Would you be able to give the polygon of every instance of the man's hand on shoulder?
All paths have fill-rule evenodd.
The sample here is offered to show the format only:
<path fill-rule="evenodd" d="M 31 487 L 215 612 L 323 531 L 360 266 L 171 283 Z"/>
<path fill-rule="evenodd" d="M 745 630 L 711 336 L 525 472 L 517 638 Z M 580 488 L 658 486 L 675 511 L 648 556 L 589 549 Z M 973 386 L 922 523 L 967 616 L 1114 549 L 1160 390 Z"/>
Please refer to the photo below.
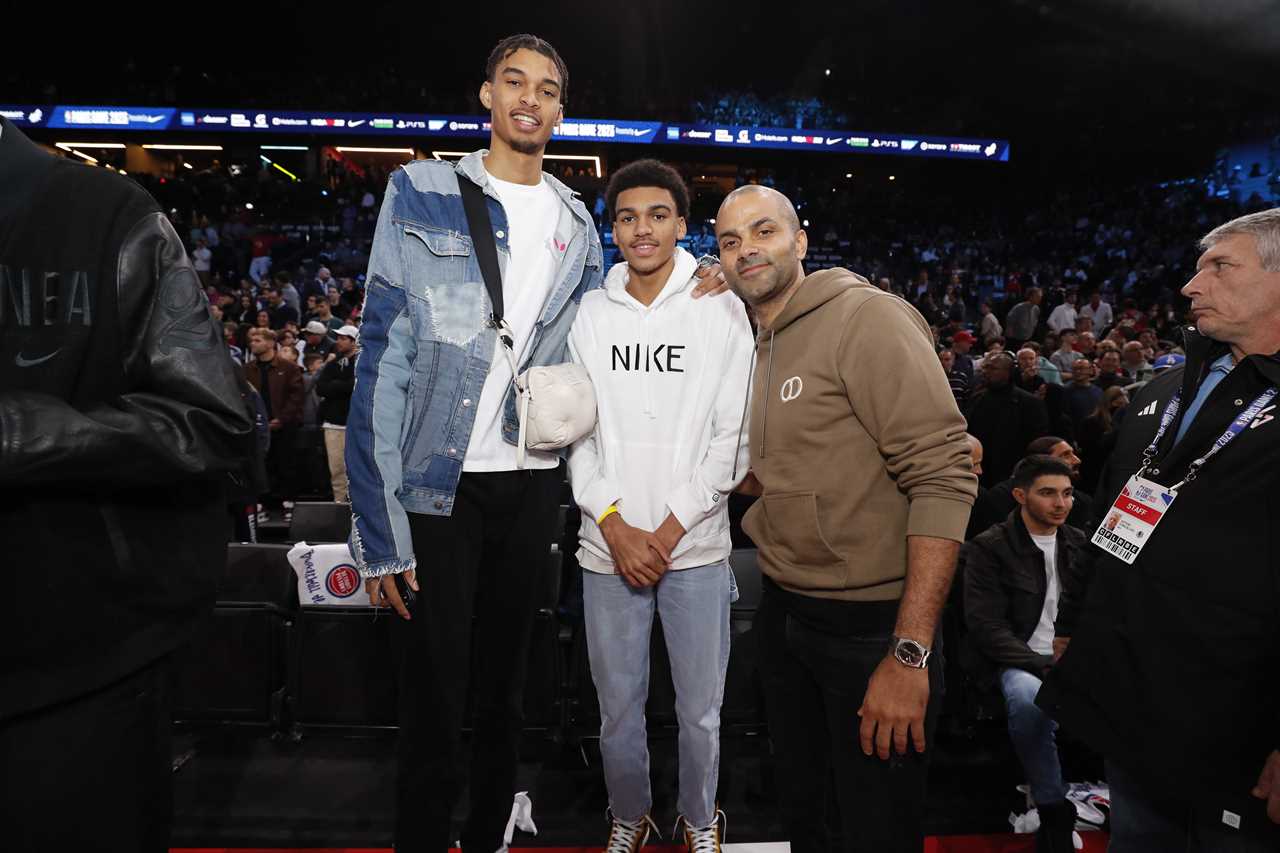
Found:
<path fill-rule="evenodd" d="M 695 299 L 710 295 L 719 295 L 726 292 L 729 288 L 720 263 L 717 262 L 709 266 L 699 265 L 695 273 L 696 277 L 700 280 L 693 290 L 692 295 Z"/>

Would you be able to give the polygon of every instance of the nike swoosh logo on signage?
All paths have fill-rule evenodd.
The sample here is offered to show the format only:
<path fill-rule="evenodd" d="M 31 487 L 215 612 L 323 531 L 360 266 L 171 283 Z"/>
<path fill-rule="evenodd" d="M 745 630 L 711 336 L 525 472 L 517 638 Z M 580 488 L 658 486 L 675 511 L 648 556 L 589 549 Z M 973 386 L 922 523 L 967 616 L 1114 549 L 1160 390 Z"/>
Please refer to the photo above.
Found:
<path fill-rule="evenodd" d="M 827 140 L 825 144 L 829 146 L 840 142 L 843 141 L 843 138 L 833 138 Z"/>
<path fill-rule="evenodd" d="M 22 353 L 18 354 L 15 359 L 15 363 L 18 367 L 23 368 L 36 366 L 45 362 L 55 357 L 61 351 L 61 347 L 59 349 L 41 358 L 29 360 L 24 357 Z"/>

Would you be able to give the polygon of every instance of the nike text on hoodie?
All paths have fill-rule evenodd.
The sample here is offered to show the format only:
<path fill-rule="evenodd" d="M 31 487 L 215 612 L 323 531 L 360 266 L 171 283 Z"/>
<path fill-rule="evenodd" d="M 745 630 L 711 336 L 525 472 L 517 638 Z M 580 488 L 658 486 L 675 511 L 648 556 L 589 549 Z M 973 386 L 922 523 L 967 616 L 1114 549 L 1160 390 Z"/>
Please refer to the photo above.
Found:
<path fill-rule="evenodd" d="M 568 341 L 573 360 L 587 367 L 597 397 L 598 421 L 594 432 L 570 448 L 569 468 L 575 499 L 583 511 L 578 558 L 583 568 L 600 573 L 615 573 L 613 560 L 596 520 L 615 500 L 626 523 L 652 532 L 672 513 L 687 531 L 672 555 L 674 569 L 692 568 L 725 559 L 731 549 L 726 496 L 746 475 L 748 461 L 746 415 L 755 344 L 743 304 L 732 294 L 695 299 L 691 296 L 696 262 L 687 252 L 677 248 L 673 272 L 652 305 L 646 306 L 627 293 L 628 266 L 622 262 L 611 269 L 603 288 L 585 295 Z"/>

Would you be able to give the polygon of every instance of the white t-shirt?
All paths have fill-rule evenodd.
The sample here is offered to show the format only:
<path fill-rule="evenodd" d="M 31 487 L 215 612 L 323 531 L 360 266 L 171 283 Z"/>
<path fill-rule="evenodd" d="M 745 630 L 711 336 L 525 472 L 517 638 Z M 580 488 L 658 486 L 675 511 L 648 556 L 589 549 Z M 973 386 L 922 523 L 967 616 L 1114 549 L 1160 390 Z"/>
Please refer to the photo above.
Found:
<path fill-rule="evenodd" d="M 1091 304 L 1087 304 L 1078 310 L 1078 316 L 1087 317 L 1093 319 L 1093 331 L 1097 334 L 1113 324 L 1113 312 L 1110 304 L 1101 301 L 1096 309 Z"/>
<path fill-rule="evenodd" d="M 508 240 L 510 255 L 503 280 L 504 318 L 513 331 L 513 346 L 518 367 L 522 365 L 534 328 L 551 294 L 561 255 L 555 248 L 554 235 L 562 205 L 560 197 L 544 178 L 537 186 L 530 186 L 503 181 L 489 174 L 489 181 L 501 201 L 508 218 Z M 502 411 L 512 380 L 512 373 L 501 341 L 497 339 L 490 368 L 477 406 L 476 417 L 463 467 L 464 471 L 480 472 L 517 470 L 516 447 L 503 440 L 501 432 Z M 560 458 L 552 453 L 528 451 L 524 467 L 532 469 L 555 468 Z"/>
<path fill-rule="evenodd" d="M 202 247 L 196 249 L 193 254 L 194 269 L 198 272 L 209 272 L 211 267 L 211 262 L 212 252 L 207 248 Z"/>
<path fill-rule="evenodd" d="M 1067 303 L 1063 303 L 1054 309 L 1049 318 L 1047 324 L 1052 331 L 1059 333 L 1066 329 L 1074 329 L 1076 324 L 1077 315 L 1077 311 L 1075 307 Z"/>
<path fill-rule="evenodd" d="M 1053 649 L 1052 642 L 1055 636 L 1055 625 L 1060 595 L 1060 587 L 1056 564 L 1056 533 L 1046 536 L 1031 534 L 1031 538 L 1044 554 L 1044 559 L 1047 584 L 1046 593 L 1039 623 L 1033 634 L 1028 641 L 1029 647 L 1038 654 L 1052 654 Z"/>

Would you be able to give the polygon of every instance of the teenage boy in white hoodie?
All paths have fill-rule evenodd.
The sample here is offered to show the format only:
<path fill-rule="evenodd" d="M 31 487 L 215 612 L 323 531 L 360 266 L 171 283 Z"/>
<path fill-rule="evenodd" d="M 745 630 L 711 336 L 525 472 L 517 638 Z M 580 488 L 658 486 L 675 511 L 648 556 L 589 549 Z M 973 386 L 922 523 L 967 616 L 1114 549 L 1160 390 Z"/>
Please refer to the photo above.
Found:
<path fill-rule="evenodd" d="M 644 710 L 648 689 L 650 634 L 655 613 L 660 613 L 674 681 L 679 729 L 679 807 L 687 848 L 698 853 L 719 852 L 721 814 L 716 805 L 719 758 L 719 717 L 730 644 L 729 609 L 737 589 L 727 561 L 731 548 L 726 498 L 747 472 L 746 408 L 755 344 L 743 304 L 737 299 L 693 300 L 696 260 L 676 244 L 684 236 L 690 196 L 676 170 L 654 160 L 640 160 L 615 172 L 606 191 L 607 209 L 624 262 L 612 267 L 603 288 L 585 295 L 568 341 L 572 358 L 587 368 L 596 392 L 599 418 L 595 431 L 570 449 L 569 468 L 575 498 L 583 512 L 580 550 L 590 665 L 601 707 L 601 750 L 610 800 L 611 829 L 607 853 L 634 853 L 645 843 L 653 826 Z"/>

